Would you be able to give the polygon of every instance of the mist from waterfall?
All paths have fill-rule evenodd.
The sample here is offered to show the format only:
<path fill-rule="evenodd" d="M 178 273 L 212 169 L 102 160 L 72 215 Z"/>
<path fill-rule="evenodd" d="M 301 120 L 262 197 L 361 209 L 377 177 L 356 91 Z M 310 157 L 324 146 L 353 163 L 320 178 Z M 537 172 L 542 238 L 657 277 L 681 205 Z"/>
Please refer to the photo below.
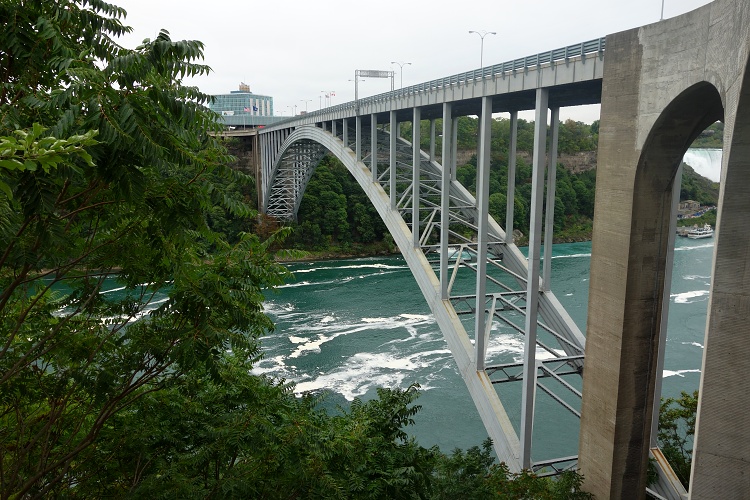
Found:
<path fill-rule="evenodd" d="M 722 159 L 722 149 L 716 148 L 689 148 L 683 158 L 683 162 L 691 166 L 695 172 L 702 176 L 707 178 L 714 182 L 720 182 Z"/>

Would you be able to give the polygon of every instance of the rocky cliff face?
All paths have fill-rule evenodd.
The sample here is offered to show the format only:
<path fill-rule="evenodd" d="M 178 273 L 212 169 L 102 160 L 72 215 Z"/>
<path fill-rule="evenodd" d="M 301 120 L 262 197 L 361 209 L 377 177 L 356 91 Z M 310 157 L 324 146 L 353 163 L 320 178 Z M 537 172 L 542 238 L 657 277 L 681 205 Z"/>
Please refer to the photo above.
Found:
<path fill-rule="evenodd" d="M 573 154 L 563 154 L 558 156 L 558 163 L 562 164 L 566 169 L 573 173 L 579 173 L 596 168 L 597 155 L 597 151 L 585 151 Z"/>
<path fill-rule="evenodd" d="M 573 154 L 558 154 L 558 163 L 562 164 L 566 169 L 573 173 L 580 173 L 596 168 L 597 151 L 585 151 Z M 473 156 L 476 152 L 472 150 L 457 150 L 457 165 L 463 165 L 468 164 Z M 523 151 L 518 151 L 517 157 L 523 160 L 530 165 L 533 159 L 530 153 Z"/>
<path fill-rule="evenodd" d="M 563 165 L 566 169 L 575 174 L 587 171 L 596 168 L 597 155 L 597 151 L 585 151 L 572 154 L 558 154 L 558 163 Z M 527 152 L 519 151 L 517 154 L 519 158 L 523 158 L 529 165 L 532 161 L 532 155 Z"/>

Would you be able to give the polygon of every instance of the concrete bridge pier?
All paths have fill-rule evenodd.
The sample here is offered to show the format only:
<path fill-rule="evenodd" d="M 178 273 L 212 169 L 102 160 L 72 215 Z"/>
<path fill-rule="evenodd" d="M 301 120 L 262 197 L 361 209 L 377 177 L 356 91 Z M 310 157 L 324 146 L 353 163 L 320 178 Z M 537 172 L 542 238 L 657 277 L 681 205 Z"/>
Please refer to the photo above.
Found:
<path fill-rule="evenodd" d="M 750 212 L 750 76 L 748 72 L 748 48 L 750 44 L 750 3 L 738 0 L 720 0 L 673 19 L 606 37 L 607 59 L 604 71 L 597 182 L 579 456 L 579 467 L 585 478 L 585 488 L 600 498 L 622 499 L 645 498 L 650 437 L 657 373 L 662 303 L 666 272 L 673 184 L 683 153 L 702 130 L 716 120 L 725 120 L 724 157 L 713 268 L 690 492 L 691 498 L 746 498 L 750 489 L 750 394 L 743 379 L 750 369 L 750 233 L 745 229 Z"/>

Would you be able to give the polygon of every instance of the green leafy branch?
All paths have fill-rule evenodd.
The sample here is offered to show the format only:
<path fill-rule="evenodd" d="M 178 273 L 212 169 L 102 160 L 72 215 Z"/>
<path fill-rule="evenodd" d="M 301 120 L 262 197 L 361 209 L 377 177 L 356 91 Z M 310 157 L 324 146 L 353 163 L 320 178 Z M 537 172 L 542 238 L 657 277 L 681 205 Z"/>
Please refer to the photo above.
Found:
<path fill-rule="evenodd" d="M 90 130 L 81 135 L 74 135 L 67 138 L 57 138 L 45 135 L 47 129 L 38 123 L 34 123 L 30 130 L 15 130 L 12 135 L 0 136 L 0 167 L 6 171 L 36 171 L 40 169 L 47 173 L 56 168 L 62 163 L 74 166 L 73 158 L 81 158 L 88 166 L 93 166 L 93 160 L 90 153 L 85 149 L 98 143 L 94 138 L 98 134 L 98 130 Z M 9 198 L 13 198 L 10 186 L 0 179 L 0 188 Z M 4 176 L 1 170 L 0 175 Z"/>

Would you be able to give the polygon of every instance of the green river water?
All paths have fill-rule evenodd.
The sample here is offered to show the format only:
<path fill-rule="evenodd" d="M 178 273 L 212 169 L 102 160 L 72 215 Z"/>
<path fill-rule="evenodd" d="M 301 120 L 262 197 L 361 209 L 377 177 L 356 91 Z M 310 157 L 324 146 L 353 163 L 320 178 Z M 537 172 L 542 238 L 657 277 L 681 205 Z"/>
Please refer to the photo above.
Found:
<path fill-rule="evenodd" d="M 276 331 L 263 338 L 264 359 L 256 365 L 256 371 L 296 382 L 297 391 L 328 390 L 327 404 L 333 408 L 357 397 L 365 399 L 375 397 L 377 387 L 406 387 L 414 382 L 420 384 L 423 393 L 417 402 L 423 407 L 410 431 L 423 446 L 438 445 L 444 452 L 480 444 L 487 435 L 443 338 L 403 258 L 395 256 L 290 264 L 296 278 L 267 299 L 266 310 L 278 327 Z M 682 391 L 694 391 L 699 383 L 713 247 L 713 240 L 691 240 L 678 237 L 676 245 L 663 390 L 664 396 L 677 396 Z M 552 268 L 552 289 L 578 325 L 585 329 L 591 244 L 585 242 L 554 245 Z M 533 457 L 534 461 L 576 454 L 578 419 L 566 411 L 551 421 L 543 418 L 552 403 L 543 397 L 538 397 L 534 436 Z M 521 359 L 524 338 L 494 327 L 489 346 L 490 357 L 506 360 Z M 499 387 L 502 400 L 514 425 L 518 428 L 520 406 L 516 388 Z"/>

